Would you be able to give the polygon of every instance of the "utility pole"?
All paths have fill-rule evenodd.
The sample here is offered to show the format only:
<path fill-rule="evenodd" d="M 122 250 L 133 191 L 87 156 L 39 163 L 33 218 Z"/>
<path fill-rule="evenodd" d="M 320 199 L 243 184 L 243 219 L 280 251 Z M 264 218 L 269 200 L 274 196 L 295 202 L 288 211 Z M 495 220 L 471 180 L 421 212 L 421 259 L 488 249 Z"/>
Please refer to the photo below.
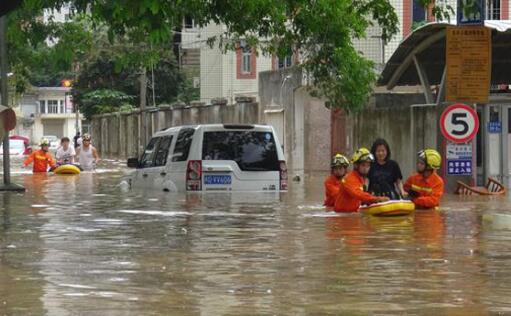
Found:
<path fill-rule="evenodd" d="M 140 82 L 140 125 L 141 129 L 140 131 L 141 135 L 140 140 L 140 144 L 144 149 L 146 145 L 147 134 L 146 127 L 146 113 L 145 113 L 147 98 L 146 99 L 147 89 L 147 75 L 145 65 L 142 69 L 142 70 L 141 74 L 139 78 Z"/>
<path fill-rule="evenodd" d="M 3 106 L 9 107 L 8 100 L 8 87 L 7 68 L 8 64 L 7 62 L 6 27 L 6 15 L 0 17 L 0 55 L 1 87 L 1 102 Z M 11 183 L 10 176 L 10 162 L 9 139 L 9 133 L 6 133 L 3 140 L 3 175 L 4 185 L 8 187 Z"/>
<path fill-rule="evenodd" d="M 8 81 L 7 75 L 8 71 L 6 34 L 7 24 L 7 19 L 6 15 L 0 16 L 0 83 L 1 102 L 4 106 L 9 107 L 8 98 Z M 0 187 L 0 191 L 25 191 L 23 187 L 17 185 L 11 184 L 10 169 L 10 161 L 9 138 L 9 133 L 7 132 L 3 140 L 3 176 L 4 184 Z"/>

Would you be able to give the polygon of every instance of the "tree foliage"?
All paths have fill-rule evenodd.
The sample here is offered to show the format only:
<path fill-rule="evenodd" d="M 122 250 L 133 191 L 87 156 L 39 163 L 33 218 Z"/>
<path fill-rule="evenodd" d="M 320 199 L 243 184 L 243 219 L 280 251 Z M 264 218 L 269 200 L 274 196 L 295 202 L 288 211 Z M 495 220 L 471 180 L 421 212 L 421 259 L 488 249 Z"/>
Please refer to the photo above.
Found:
<path fill-rule="evenodd" d="M 397 16 L 388 0 L 204 0 L 175 1 L 171 0 L 70 0 L 25 0 L 25 5 L 32 10 L 42 7 L 57 8 L 69 1 L 80 12 L 89 12 L 93 23 L 100 24 L 106 22 L 111 39 L 116 35 L 126 36 L 134 40 L 144 40 L 154 45 L 168 43 L 176 29 L 180 26 L 185 16 L 193 18 L 198 25 L 203 26 L 209 23 L 223 23 L 226 27 L 225 34 L 216 38 L 209 38 L 208 43 L 218 45 L 225 49 L 234 49 L 240 38 L 244 38 L 252 47 L 257 49 L 260 53 L 282 55 L 290 49 L 301 53 L 303 60 L 302 67 L 310 74 L 314 81 L 313 89 L 316 94 L 328 98 L 334 106 L 350 110 L 359 109 L 365 104 L 375 78 L 373 65 L 359 54 L 353 46 L 352 39 L 364 37 L 366 28 L 375 22 L 381 26 L 383 39 L 388 39 L 397 32 Z"/>
<path fill-rule="evenodd" d="M 106 25 L 92 20 L 92 16 L 75 12 L 73 18 L 66 22 L 55 22 L 51 18 L 45 22 L 41 19 L 43 6 L 38 7 L 25 5 L 9 15 L 8 31 L 10 62 L 13 74 L 10 78 L 11 89 L 18 94 L 28 92 L 31 86 L 60 86 L 62 79 L 73 79 L 73 89 L 74 101 L 87 116 L 124 107 L 128 102 L 132 106 L 139 103 L 140 86 L 138 79 L 142 68 L 146 68 L 148 73 L 148 105 L 153 101 L 152 91 L 154 87 L 154 101 L 158 103 L 168 103 L 180 99 L 188 100 L 196 96 L 197 89 L 191 89 L 176 64 L 176 59 L 171 49 L 171 44 L 157 43 L 153 44 L 143 40 L 135 41 L 126 35 L 117 34 L 109 37 Z M 100 90 L 95 95 L 94 90 Z"/>
<path fill-rule="evenodd" d="M 82 110 L 85 115 L 89 117 L 95 114 L 108 113 L 134 109 L 132 102 L 134 97 L 126 94 L 120 91 L 108 89 L 96 89 L 81 95 L 80 102 L 82 105 Z"/>
<path fill-rule="evenodd" d="M 126 56 L 119 47 L 115 49 L 101 51 L 94 59 L 90 59 L 82 65 L 80 72 L 73 86 L 73 99 L 87 117 L 107 111 L 114 111 L 128 103 L 132 105 L 139 104 L 139 82 L 140 68 L 138 64 L 118 60 Z M 185 87 L 184 79 L 175 62 L 172 53 L 167 52 L 154 66 L 154 83 L 152 79 L 152 68 L 149 69 L 148 77 L 150 88 L 155 87 L 155 104 L 174 102 Z M 123 94 L 104 94 L 105 91 L 115 91 Z M 149 90 L 148 100 L 152 100 L 152 89 Z M 97 95 L 93 93 L 97 89 L 104 92 Z M 120 53 L 120 57 L 115 56 Z"/>

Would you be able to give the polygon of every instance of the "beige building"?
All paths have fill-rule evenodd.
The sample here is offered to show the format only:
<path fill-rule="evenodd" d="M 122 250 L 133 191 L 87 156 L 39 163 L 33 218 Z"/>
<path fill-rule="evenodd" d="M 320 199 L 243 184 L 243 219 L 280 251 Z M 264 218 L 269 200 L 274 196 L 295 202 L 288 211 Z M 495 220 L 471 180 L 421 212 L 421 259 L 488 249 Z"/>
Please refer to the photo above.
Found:
<path fill-rule="evenodd" d="M 208 38 L 215 37 L 220 37 L 225 31 L 225 26 L 212 23 L 202 28 L 195 27 L 193 21 L 185 21 L 181 38 L 181 46 L 183 51 L 181 64 L 185 67 L 187 63 L 193 62 L 195 57 L 199 57 L 199 66 L 200 70 L 199 75 L 194 81 L 194 85 L 200 86 L 200 101 L 208 103 L 215 98 L 226 98 L 230 103 L 234 103 L 234 98 L 241 95 L 258 96 L 258 72 L 270 70 L 275 68 L 277 61 L 270 56 L 265 56 L 256 54 L 255 50 L 249 48 L 245 41 L 241 39 L 238 50 L 224 53 L 217 45 L 210 47 L 207 43 Z"/>
<path fill-rule="evenodd" d="M 57 87 L 36 87 L 32 94 L 27 95 L 22 98 L 19 104 L 19 112 L 22 116 L 16 130 L 17 134 L 29 137 L 34 143 L 44 136 L 53 135 L 59 138 L 66 136 L 72 138 L 78 130 L 81 130 L 83 117 L 81 114 L 76 115 L 70 92 L 71 88 Z"/>

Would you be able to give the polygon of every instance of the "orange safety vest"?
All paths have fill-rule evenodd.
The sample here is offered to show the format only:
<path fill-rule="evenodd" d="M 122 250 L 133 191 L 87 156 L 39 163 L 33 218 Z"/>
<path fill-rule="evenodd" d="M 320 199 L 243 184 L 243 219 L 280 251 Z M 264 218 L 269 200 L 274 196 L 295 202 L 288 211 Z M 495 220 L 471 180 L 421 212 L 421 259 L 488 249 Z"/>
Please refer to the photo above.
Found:
<path fill-rule="evenodd" d="M 434 171 L 430 176 L 426 178 L 421 174 L 417 173 L 409 177 L 404 185 L 404 189 L 409 192 L 412 191 L 417 193 L 417 196 L 412 197 L 412 200 L 415 205 L 420 208 L 433 208 L 439 205 L 439 201 L 442 196 L 444 192 L 444 183 L 441 177 Z"/>
<path fill-rule="evenodd" d="M 364 178 L 357 172 L 359 171 L 354 170 L 346 175 L 341 182 L 341 187 L 335 203 L 334 210 L 337 212 L 357 212 L 362 202 L 367 203 L 372 203 L 376 202 L 377 198 L 369 193 L 364 192 Z"/>
<path fill-rule="evenodd" d="M 324 184 L 325 190 L 325 195 L 324 206 L 328 207 L 332 207 L 336 204 L 335 203 L 337 196 L 339 193 L 341 185 L 341 179 L 338 179 L 335 175 L 331 175 L 325 180 Z"/>
<path fill-rule="evenodd" d="M 33 171 L 34 173 L 39 172 L 47 172 L 48 170 L 48 166 L 52 167 L 52 168 L 56 166 L 55 160 L 54 160 L 52 155 L 50 153 L 42 151 L 41 149 L 30 154 L 24 162 L 23 165 L 26 166 L 33 162 Z"/>

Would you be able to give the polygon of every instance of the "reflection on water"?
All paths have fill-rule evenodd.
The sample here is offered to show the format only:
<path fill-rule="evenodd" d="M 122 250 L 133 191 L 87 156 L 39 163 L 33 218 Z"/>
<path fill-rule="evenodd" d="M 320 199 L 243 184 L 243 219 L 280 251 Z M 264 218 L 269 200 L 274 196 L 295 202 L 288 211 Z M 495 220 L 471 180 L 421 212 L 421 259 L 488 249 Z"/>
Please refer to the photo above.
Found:
<path fill-rule="evenodd" d="M 306 177 L 304 183 L 293 183 L 288 194 L 179 194 L 139 191 L 122 192 L 118 186 L 122 175 L 120 171 L 106 169 L 95 173 L 83 173 L 78 176 L 38 175 L 15 173 L 14 180 L 28 188 L 25 194 L 2 193 L 0 223 L 0 315 L 58 315 L 83 314 L 122 315 L 161 314 L 191 315 L 202 314 L 224 315 L 253 314 L 419 314 L 472 315 L 511 312 L 509 297 L 511 290 L 511 205 L 507 198 L 446 197 L 440 211 L 418 211 L 413 216 L 388 218 L 364 217 L 357 214 L 336 214 L 322 210 L 322 177 Z"/>

